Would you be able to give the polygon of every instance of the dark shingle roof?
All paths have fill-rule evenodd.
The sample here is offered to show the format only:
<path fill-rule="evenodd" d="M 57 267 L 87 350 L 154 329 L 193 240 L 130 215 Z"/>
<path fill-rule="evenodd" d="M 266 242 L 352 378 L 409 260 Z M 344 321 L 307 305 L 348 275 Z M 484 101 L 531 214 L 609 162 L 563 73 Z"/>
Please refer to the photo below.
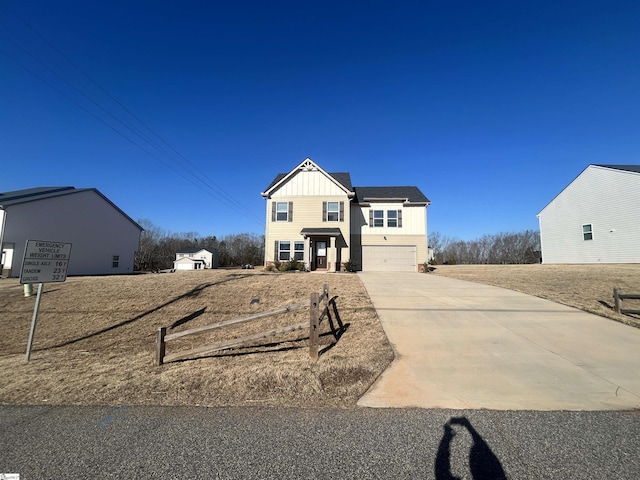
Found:
<path fill-rule="evenodd" d="M 640 165 L 613 165 L 599 164 L 594 165 L 596 166 L 608 168 L 619 170 L 627 171 L 631 172 L 640 173 Z"/>
<path fill-rule="evenodd" d="M 303 228 L 300 233 L 301 235 L 306 236 L 319 236 L 321 235 L 335 237 L 339 237 L 343 234 L 339 228 Z"/>
<path fill-rule="evenodd" d="M 430 203 L 429 199 L 415 186 L 387 186 L 383 187 L 355 187 L 355 203 L 366 203 L 370 199 L 407 199 L 411 203 Z"/>
<path fill-rule="evenodd" d="M 0 193 L 0 205 L 6 206 L 24 203 L 31 201 L 39 200 L 69 193 L 75 193 L 82 190 L 71 187 L 36 187 L 34 188 Z"/>

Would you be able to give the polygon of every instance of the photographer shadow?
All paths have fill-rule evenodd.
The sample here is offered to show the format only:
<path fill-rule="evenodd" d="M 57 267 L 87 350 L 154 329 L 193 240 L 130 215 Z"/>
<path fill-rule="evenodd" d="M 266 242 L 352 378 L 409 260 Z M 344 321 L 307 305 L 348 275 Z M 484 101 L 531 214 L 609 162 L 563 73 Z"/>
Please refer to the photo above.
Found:
<path fill-rule="evenodd" d="M 466 417 L 452 417 L 444 426 L 444 433 L 439 446 L 435 461 L 435 476 L 436 480 L 460 480 L 460 477 L 455 476 L 451 470 L 451 444 L 456 432 L 452 426 L 457 425 L 465 428 L 471 436 L 473 442 L 470 448 L 468 461 L 471 474 L 473 480 L 506 480 L 506 475 L 500 462 L 491 449 L 481 436 L 474 428 Z"/>

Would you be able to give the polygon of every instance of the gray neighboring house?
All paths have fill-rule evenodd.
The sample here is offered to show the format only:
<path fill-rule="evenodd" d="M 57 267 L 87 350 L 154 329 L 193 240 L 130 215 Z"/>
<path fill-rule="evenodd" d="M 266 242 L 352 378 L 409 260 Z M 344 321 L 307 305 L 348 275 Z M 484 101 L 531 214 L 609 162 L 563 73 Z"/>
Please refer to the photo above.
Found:
<path fill-rule="evenodd" d="M 542 262 L 546 264 L 636 263 L 640 263 L 640 165 L 616 165 L 594 164 L 588 166 L 537 215 L 539 219 L 542 256 Z"/>
<path fill-rule="evenodd" d="M 125 213 L 95 188 L 53 187 L 38 187 L 29 189 L 0 193 L 0 242 L 2 246 L 2 276 L 7 277 L 19 277 L 23 255 L 27 240 L 43 240 L 72 243 L 68 275 L 95 275 L 132 273 L 134 268 L 134 256 L 139 247 L 142 228 Z"/>

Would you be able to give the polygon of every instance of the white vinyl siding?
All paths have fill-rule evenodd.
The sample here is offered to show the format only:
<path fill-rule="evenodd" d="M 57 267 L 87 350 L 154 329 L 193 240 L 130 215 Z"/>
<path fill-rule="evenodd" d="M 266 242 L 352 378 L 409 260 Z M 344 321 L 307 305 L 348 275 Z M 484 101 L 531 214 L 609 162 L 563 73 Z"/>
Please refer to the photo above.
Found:
<path fill-rule="evenodd" d="M 324 197 L 341 196 L 346 196 L 346 191 L 336 184 L 335 181 L 327 177 L 321 171 L 299 171 L 278 189 L 271 193 L 272 198 L 306 196 Z"/>
<path fill-rule="evenodd" d="M 543 263 L 640 263 L 640 194 L 640 174 L 603 167 L 590 165 L 570 184 L 551 201 L 538 215 L 539 220 Z M 583 226 L 591 225 L 591 240 L 586 239 Z"/>
<path fill-rule="evenodd" d="M 422 205 L 406 205 L 398 203 L 387 203 L 373 204 L 369 206 L 361 206 L 355 203 L 351 207 L 351 228 L 352 234 L 371 235 L 424 235 L 426 240 L 426 233 L 427 229 L 426 218 L 426 206 Z M 389 226 L 388 219 L 389 221 L 388 211 L 397 211 L 397 226 Z M 378 218 L 374 218 L 376 210 L 383 213 Z"/>

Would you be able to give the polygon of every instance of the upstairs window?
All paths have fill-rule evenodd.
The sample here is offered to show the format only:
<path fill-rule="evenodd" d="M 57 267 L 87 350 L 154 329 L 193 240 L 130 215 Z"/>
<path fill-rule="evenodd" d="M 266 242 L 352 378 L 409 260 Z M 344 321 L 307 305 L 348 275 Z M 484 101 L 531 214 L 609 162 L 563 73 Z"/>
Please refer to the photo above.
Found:
<path fill-rule="evenodd" d="M 292 222 L 293 218 L 293 202 L 272 202 L 272 221 L 277 222 Z"/>
<path fill-rule="evenodd" d="M 395 228 L 398 227 L 398 211 L 396 210 L 388 210 L 387 213 L 387 226 Z"/>
<path fill-rule="evenodd" d="M 282 221 L 286 222 L 288 219 L 288 202 L 277 202 L 276 222 L 277 221 Z"/>
<path fill-rule="evenodd" d="M 402 228 L 402 209 L 394 210 L 375 210 L 371 209 L 369 212 L 369 227 L 381 227 L 396 228 Z"/>
<path fill-rule="evenodd" d="M 593 237 L 592 224 L 586 224 L 582 226 L 583 235 L 583 239 L 586 241 L 589 240 L 593 240 Z"/>
<path fill-rule="evenodd" d="M 373 210 L 373 215 L 372 213 L 373 219 L 373 227 L 383 227 L 384 225 L 384 211 L 382 210 Z"/>
<path fill-rule="evenodd" d="M 326 218 L 328 222 L 335 222 L 339 221 L 339 202 L 327 202 L 327 216 Z"/>
<path fill-rule="evenodd" d="M 344 202 L 323 202 L 322 219 L 323 222 L 344 222 Z"/>

